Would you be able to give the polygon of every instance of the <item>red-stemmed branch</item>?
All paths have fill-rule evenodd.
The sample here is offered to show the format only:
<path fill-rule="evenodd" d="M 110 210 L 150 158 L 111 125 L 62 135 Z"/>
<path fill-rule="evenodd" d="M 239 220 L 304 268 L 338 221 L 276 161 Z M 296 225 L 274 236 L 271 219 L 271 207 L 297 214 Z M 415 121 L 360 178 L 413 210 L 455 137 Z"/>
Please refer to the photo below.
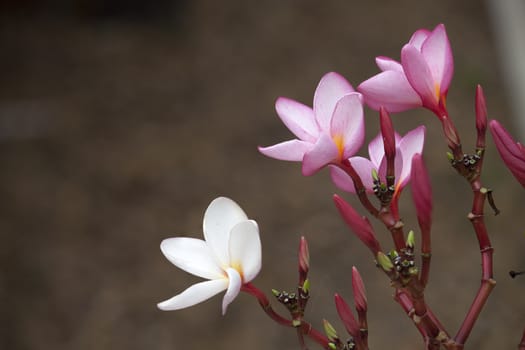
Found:
<path fill-rule="evenodd" d="M 310 323 L 303 320 L 301 320 L 300 324 L 294 324 L 294 322 L 282 316 L 275 311 L 273 309 L 268 299 L 265 294 L 251 283 L 247 283 L 243 285 L 241 290 L 255 297 L 263 310 L 269 317 L 277 323 L 283 326 L 297 328 L 298 332 L 308 337 L 325 349 L 330 350 L 329 341 L 327 337 L 316 329 L 314 329 Z"/>

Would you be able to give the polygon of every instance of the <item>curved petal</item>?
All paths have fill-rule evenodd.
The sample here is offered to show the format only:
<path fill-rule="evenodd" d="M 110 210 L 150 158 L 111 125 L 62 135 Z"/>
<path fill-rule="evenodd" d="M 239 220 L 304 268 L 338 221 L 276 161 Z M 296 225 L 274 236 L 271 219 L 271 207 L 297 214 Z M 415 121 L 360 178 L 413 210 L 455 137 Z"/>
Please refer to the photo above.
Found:
<path fill-rule="evenodd" d="M 422 47 L 422 46 L 426 39 L 427 39 L 431 32 L 429 30 L 425 29 L 420 29 L 413 34 L 409 41 L 409 44 L 415 46 L 420 52 Z"/>
<path fill-rule="evenodd" d="M 224 277 L 224 272 L 217 263 L 211 250 L 205 241 L 199 239 L 184 237 L 178 237 L 162 240 L 160 247 L 162 252 L 170 262 L 179 268 L 187 272 L 200 277 L 208 279 L 215 279 Z"/>
<path fill-rule="evenodd" d="M 366 104 L 371 108 L 378 111 L 382 105 L 387 111 L 395 113 L 422 106 L 422 102 L 420 97 L 410 84 L 407 79 L 404 73 L 398 71 L 390 70 L 378 74 L 361 83 L 358 87 L 358 91 L 362 93 Z"/>
<path fill-rule="evenodd" d="M 261 245 L 258 226 L 256 222 L 252 220 L 248 220 L 237 224 L 232 230 L 230 236 L 229 248 L 230 252 L 230 266 L 235 268 L 241 273 L 243 283 L 247 283 L 254 279 L 261 269 L 262 254 L 261 253 Z"/>
<path fill-rule="evenodd" d="M 339 150 L 334 142 L 327 134 L 323 133 L 317 142 L 312 149 L 305 154 L 303 161 L 302 172 L 304 176 L 308 176 L 312 175 L 331 162 L 336 160 L 340 157 Z"/>
<path fill-rule="evenodd" d="M 421 52 L 426 61 L 427 62 L 433 77 L 434 81 L 440 83 L 440 88 L 442 95 L 447 93 L 453 74 L 454 67 L 453 66 L 453 59 L 451 47 L 446 32 L 444 24 L 439 24 L 428 37 L 421 48 Z"/>
<path fill-rule="evenodd" d="M 321 79 L 316 89 L 314 96 L 313 108 L 316 119 L 321 131 L 328 131 L 330 126 L 330 121 L 332 117 L 336 103 L 342 96 L 355 91 L 349 82 L 339 74 L 334 72 L 331 72 L 324 75 Z"/>
<path fill-rule="evenodd" d="M 379 133 L 375 138 L 371 140 L 368 146 L 368 150 L 371 162 L 378 169 L 383 159 L 385 154 L 383 141 L 381 133 Z"/>
<path fill-rule="evenodd" d="M 382 71 L 386 71 L 390 70 L 397 71 L 403 73 L 403 69 L 400 63 L 388 57 L 381 56 L 377 56 L 375 60 L 377 65 Z"/>
<path fill-rule="evenodd" d="M 280 160 L 293 161 L 302 161 L 305 153 L 313 148 L 313 143 L 311 143 L 295 139 L 293 140 L 285 141 L 272 146 L 264 147 L 258 147 L 259 152 L 271 158 Z"/>
<path fill-rule="evenodd" d="M 368 159 L 361 157 L 353 157 L 349 159 L 349 160 L 361 179 L 365 188 L 367 189 L 367 192 L 373 192 L 373 186 L 372 171 L 375 167 Z M 344 191 L 352 193 L 356 193 L 355 188 L 353 181 L 349 175 L 337 166 L 330 166 L 330 173 L 333 183 L 339 188 Z"/>
<path fill-rule="evenodd" d="M 404 187 L 408 181 L 410 177 L 412 163 L 412 159 L 416 153 L 422 154 L 423 150 L 424 143 L 425 137 L 425 132 L 426 130 L 424 126 L 420 126 L 408 132 L 401 140 L 399 144 L 399 150 L 402 155 L 402 170 L 400 176 L 396 180 L 399 187 Z"/>
<path fill-rule="evenodd" d="M 362 95 L 359 93 L 351 93 L 344 96 L 337 102 L 331 124 L 331 134 L 332 138 L 342 137 L 342 142 L 343 152 L 342 157 L 346 159 L 355 154 L 363 144 L 365 135 L 364 115 L 362 101 Z"/>
<path fill-rule="evenodd" d="M 276 111 L 280 118 L 290 131 L 296 135 L 300 139 L 305 141 L 314 142 L 317 138 L 319 133 L 312 108 L 291 99 L 281 97 L 277 99 L 275 105 Z"/>
<path fill-rule="evenodd" d="M 223 298 L 222 305 L 222 312 L 223 316 L 226 313 L 228 305 L 236 298 L 239 293 L 242 286 L 242 280 L 240 275 L 237 270 L 228 267 L 227 271 L 229 284 L 226 292 Z"/>
<path fill-rule="evenodd" d="M 230 199 L 225 197 L 218 197 L 210 203 L 204 215 L 203 230 L 206 242 L 213 252 L 223 268 L 229 265 L 229 249 L 228 245 L 231 229 L 238 223 L 249 219 L 237 203 Z"/>
<path fill-rule="evenodd" d="M 420 96 L 424 105 L 428 108 L 435 109 L 438 105 L 439 96 L 440 90 L 439 81 L 435 81 L 428 65 L 420 51 L 418 51 L 414 46 L 406 44 L 401 51 L 401 62 L 408 81 L 413 88 Z"/>
<path fill-rule="evenodd" d="M 198 283 L 191 286 L 181 293 L 167 300 L 157 304 L 158 308 L 165 311 L 182 309 L 202 302 L 210 298 L 228 288 L 228 280 L 225 278 L 221 279 L 213 280 Z"/>

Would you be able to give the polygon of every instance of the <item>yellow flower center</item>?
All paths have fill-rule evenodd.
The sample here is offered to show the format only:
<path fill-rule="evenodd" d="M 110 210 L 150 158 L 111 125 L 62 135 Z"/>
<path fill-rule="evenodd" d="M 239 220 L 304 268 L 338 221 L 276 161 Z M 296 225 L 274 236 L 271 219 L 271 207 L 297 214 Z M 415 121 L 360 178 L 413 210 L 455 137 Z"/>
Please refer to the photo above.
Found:
<path fill-rule="evenodd" d="M 435 96 L 437 101 L 439 101 L 440 97 L 440 85 L 439 83 L 435 83 L 434 88 L 435 92 L 434 90 Z"/>
<path fill-rule="evenodd" d="M 332 138 L 338 150 L 339 155 L 339 159 L 341 159 L 343 158 L 344 146 L 344 140 L 342 135 L 339 134 L 332 137 Z"/>

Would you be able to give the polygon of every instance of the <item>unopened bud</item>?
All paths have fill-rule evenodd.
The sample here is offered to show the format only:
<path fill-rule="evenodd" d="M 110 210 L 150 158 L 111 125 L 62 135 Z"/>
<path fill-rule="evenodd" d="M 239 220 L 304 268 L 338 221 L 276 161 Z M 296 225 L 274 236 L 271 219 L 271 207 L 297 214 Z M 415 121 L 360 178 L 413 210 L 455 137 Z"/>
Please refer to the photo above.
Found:
<path fill-rule="evenodd" d="M 505 164 L 522 186 L 525 187 L 525 148 L 520 143 L 515 141 L 506 129 L 496 120 L 491 120 L 489 123 L 489 127 L 495 144 L 501 157 Z"/>
<path fill-rule="evenodd" d="M 384 147 L 385 155 L 386 159 L 394 159 L 396 154 L 396 150 L 395 133 L 392 123 L 392 121 L 389 114 L 384 107 L 380 107 L 380 126 Z"/>
<path fill-rule="evenodd" d="M 340 197 L 334 194 L 333 198 L 336 206 L 340 214 L 345 222 L 362 242 L 371 250 L 375 256 L 380 249 L 379 243 L 375 237 L 372 227 L 367 219 L 363 217 L 351 206 Z"/>
<path fill-rule="evenodd" d="M 447 159 L 451 162 L 455 160 L 455 159 L 454 155 L 450 152 L 446 152 Z"/>
<path fill-rule="evenodd" d="M 299 263 L 299 285 L 303 284 L 307 277 L 309 270 L 309 260 L 310 260 L 308 246 L 306 238 L 303 236 L 300 241 L 298 257 Z"/>
<path fill-rule="evenodd" d="M 301 288 L 304 293 L 307 294 L 309 293 L 310 289 L 310 284 L 309 279 L 306 279 L 303 284 Z"/>
<path fill-rule="evenodd" d="M 352 283 L 354 298 L 355 305 L 358 312 L 367 312 L 367 300 L 365 287 L 363 281 L 359 272 L 355 266 L 352 269 Z"/>
<path fill-rule="evenodd" d="M 335 300 L 336 308 L 340 318 L 344 325 L 347 332 L 355 338 L 359 337 L 360 333 L 360 329 L 359 325 L 354 316 L 350 308 L 341 296 L 336 293 L 335 296 Z"/>
<path fill-rule="evenodd" d="M 274 296 L 277 297 L 282 293 L 278 291 L 279 290 L 273 289 L 271 291 Z"/>
<path fill-rule="evenodd" d="M 476 128 L 479 134 L 484 135 L 486 131 L 487 125 L 487 113 L 486 102 L 482 87 L 479 84 L 476 89 L 476 101 L 475 105 L 476 117 Z"/>
<path fill-rule="evenodd" d="M 326 335 L 331 342 L 336 341 L 339 339 L 336 331 L 334 327 L 325 319 L 323 319 L 323 327 Z"/>
<path fill-rule="evenodd" d="M 337 348 L 336 344 L 335 344 L 331 342 L 330 343 L 329 341 L 328 346 L 331 350 L 337 350 Z"/>
<path fill-rule="evenodd" d="M 371 175 L 372 175 L 372 179 L 375 181 L 380 181 L 380 180 L 377 170 L 374 168 L 372 168 Z"/>
<path fill-rule="evenodd" d="M 415 243 L 415 234 L 413 230 L 410 230 L 407 236 L 406 242 L 406 246 L 412 249 L 414 249 Z"/>
<path fill-rule="evenodd" d="M 384 252 L 379 251 L 376 256 L 377 262 L 379 265 L 383 270 L 388 272 L 393 270 L 394 266 L 392 262 L 388 256 L 383 253 Z"/>

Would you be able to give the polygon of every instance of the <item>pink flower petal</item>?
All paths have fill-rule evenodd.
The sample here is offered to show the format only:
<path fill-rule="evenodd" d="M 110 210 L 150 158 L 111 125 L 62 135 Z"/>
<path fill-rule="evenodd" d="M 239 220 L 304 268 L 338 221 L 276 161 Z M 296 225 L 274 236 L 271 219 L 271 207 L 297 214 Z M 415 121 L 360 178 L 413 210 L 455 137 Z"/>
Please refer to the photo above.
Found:
<path fill-rule="evenodd" d="M 261 269 L 261 245 L 258 226 L 256 222 L 252 220 L 248 220 L 237 224 L 232 230 L 230 236 L 229 248 L 230 252 L 230 266 L 241 268 L 241 271 L 243 283 L 247 283 L 254 279 Z"/>
<path fill-rule="evenodd" d="M 187 272 L 200 277 L 208 279 L 215 279 L 224 277 L 224 272 L 217 263 L 213 256 L 213 253 L 205 241 L 198 239 L 183 237 L 164 239 L 160 246 L 162 252 L 170 262 L 179 268 Z"/>
<path fill-rule="evenodd" d="M 358 91 L 362 93 L 366 104 L 373 109 L 378 111 L 382 105 L 388 112 L 395 113 L 422 106 L 421 98 L 409 83 L 405 75 L 398 71 L 390 70 L 378 74 L 361 83 L 358 87 Z"/>
<path fill-rule="evenodd" d="M 358 93 L 351 93 L 344 96 L 337 102 L 331 124 L 331 134 L 332 138 L 342 137 L 343 154 L 342 157 L 346 159 L 355 154 L 363 144 L 365 135 L 364 124 L 364 118 L 362 100 L 362 95 Z"/>
<path fill-rule="evenodd" d="M 335 186 L 344 191 L 352 193 L 356 193 L 355 188 L 353 181 L 349 175 L 339 167 L 334 165 L 330 165 L 329 168 L 330 174 L 332 181 L 335 185 Z"/>
<path fill-rule="evenodd" d="M 287 127 L 293 133 L 300 139 L 304 141 L 315 142 L 319 133 L 318 129 L 312 108 L 291 99 L 281 97 L 277 99 L 275 104 L 276 112 Z"/>
<path fill-rule="evenodd" d="M 366 188 L 369 193 L 373 192 L 373 187 L 372 170 L 377 168 L 368 159 L 361 157 L 353 157 L 349 159 L 349 160 L 352 165 L 361 179 L 365 188 Z M 348 174 L 338 167 L 336 166 L 330 166 L 330 173 L 332 181 L 338 188 L 346 192 L 355 193 L 355 187 L 353 181 Z"/>
<path fill-rule="evenodd" d="M 407 79 L 412 87 L 420 96 L 424 106 L 430 109 L 436 109 L 438 105 L 439 95 L 439 85 L 440 81 L 435 81 L 428 65 L 422 54 L 414 46 L 406 44 L 401 51 L 401 60 Z"/>
<path fill-rule="evenodd" d="M 383 159 L 385 154 L 384 151 L 384 147 L 381 133 L 378 134 L 378 135 L 371 140 L 368 146 L 368 150 L 370 158 L 371 161 L 375 168 L 378 169 Z"/>
<path fill-rule="evenodd" d="M 331 72 L 324 75 L 318 85 L 314 95 L 313 110 L 318 124 L 321 130 L 329 131 L 330 121 L 332 117 L 336 103 L 343 96 L 351 92 L 355 92 L 350 83 L 343 77 L 337 73 Z"/>
<path fill-rule="evenodd" d="M 401 140 L 399 144 L 399 149 L 402 155 L 402 169 L 401 173 L 396 181 L 399 187 L 404 187 L 409 180 L 411 171 L 412 159 L 416 153 L 422 154 L 423 150 L 424 143 L 425 137 L 425 132 L 426 130 L 424 126 L 420 126 L 408 132 Z"/>
<path fill-rule="evenodd" d="M 206 242 L 213 252 L 215 256 L 223 266 L 228 266 L 230 260 L 229 255 L 229 248 L 230 232 L 233 227 L 240 222 L 248 220 L 248 218 L 242 209 L 231 199 L 224 197 L 219 197 L 212 201 L 205 212 L 203 223 L 203 230 Z"/>
<path fill-rule="evenodd" d="M 237 297 L 239 293 L 242 286 L 242 280 L 240 275 L 237 270 L 232 268 L 228 268 L 226 272 L 227 272 L 228 276 L 228 282 L 229 282 L 227 290 L 223 298 L 222 307 L 222 312 L 223 316 L 226 313 L 228 305 Z"/>
<path fill-rule="evenodd" d="M 377 56 L 375 60 L 377 65 L 382 71 L 386 71 L 390 70 L 397 71 L 404 74 L 403 71 L 402 65 L 398 62 L 388 57 L 381 56 Z"/>
<path fill-rule="evenodd" d="M 333 141 L 327 134 L 323 133 L 320 137 L 317 142 L 312 149 L 305 154 L 303 161 L 302 172 L 304 176 L 308 176 L 312 175 L 331 162 L 336 160 L 340 157 L 339 150 Z"/>
<path fill-rule="evenodd" d="M 307 152 L 313 148 L 313 144 L 308 142 L 298 140 L 294 140 L 286 141 L 272 146 L 264 147 L 259 147 L 258 150 L 263 154 L 269 157 L 281 160 L 292 161 L 302 161 L 305 154 Z"/>
<path fill-rule="evenodd" d="M 192 306 L 204 301 L 225 290 L 228 288 L 228 279 L 222 278 L 198 283 L 191 286 L 181 293 L 167 300 L 157 304 L 158 308 L 165 311 L 176 310 Z"/>
<path fill-rule="evenodd" d="M 409 44 L 414 46 L 420 51 L 423 44 L 430 34 L 430 31 L 426 29 L 420 29 L 413 34 L 409 41 Z"/>
<path fill-rule="evenodd" d="M 446 32 L 444 24 L 439 24 L 428 37 L 421 48 L 421 52 L 429 67 L 434 81 L 440 85 L 440 92 L 445 95 L 448 90 L 453 74 L 454 67 L 453 66 L 453 59 L 451 47 Z"/>

